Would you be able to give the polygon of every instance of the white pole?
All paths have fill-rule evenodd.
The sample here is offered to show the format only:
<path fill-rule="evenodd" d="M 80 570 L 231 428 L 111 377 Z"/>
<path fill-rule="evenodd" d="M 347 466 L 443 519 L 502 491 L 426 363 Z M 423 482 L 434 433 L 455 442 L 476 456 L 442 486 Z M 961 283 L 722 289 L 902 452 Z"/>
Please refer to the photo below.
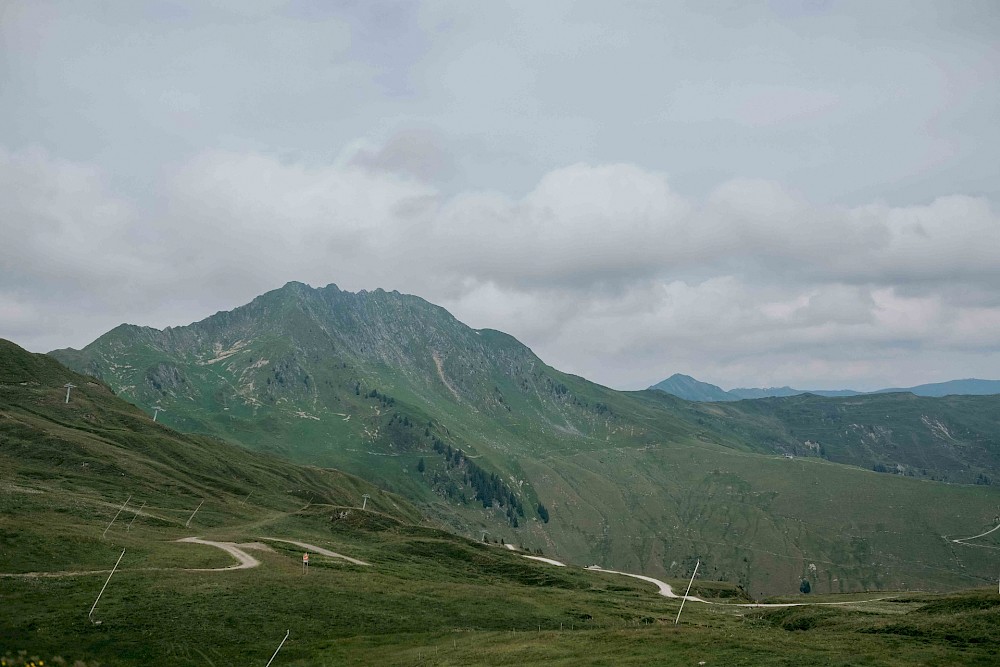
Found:
<path fill-rule="evenodd" d="M 136 518 L 142 510 L 144 507 L 147 501 L 143 501 L 142 505 L 140 507 L 135 513 L 132 520 L 130 522 L 127 527 L 127 531 L 130 531 L 131 526 L 134 522 Z"/>
<path fill-rule="evenodd" d="M 189 527 L 189 525 L 191 521 L 194 517 L 197 512 L 203 504 L 204 500 L 201 501 L 201 502 L 189 518 L 185 525 L 185 527 Z"/>
<path fill-rule="evenodd" d="M 286 630 L 286 634 L 279 645 L 269 661 L 268 662 L 265 667 L 269 667 L 278 653 L 285 642 L 289 636 L 290 630 Z"/>
<path fill-rule="evenodd" d="M 367 502 L 370 496 L 368 494 L 364 494 L 363 497 L 363 505 L 362 509 L 365 510 Z"/>
<path fill-rule="evenodd" d="M 240 506 L 242 507 L 252 494 L 252 490 L 244 499 L 241 503 Z"/>
<path fill-rule="evenodd" d="M 71 384 L 70 382 L 63 386 L 67 389 L 65 400 L 65 404 L 66 402 L 68 404 L 70 396 L 71 389 L 76 387 L 77 386 Z"/>
<path fill-rule="evenodd" d="M 102 534 L 102 539 L 104 538 L 107 532 L 120 514 L 124 509 L 131 497 L 131 493 L 130 495 L 122 506 L 118 511 L 112 520 L 108 525 L 105 530 Z"/>
<path fill-rule="evenodd" d="M 153 421 L 156 422 L 157 420 L 158 412 L 162 411 L 166 411 L 164 409 L 158 406 L 157 406 L 155 407 L 154 408 L 154 414 Z"/>
<path fill-rule="evenodd" d="M 88 619 L 93 623 L 92 615 L 94 611 L 99 600 L 111 579 L 117 568 L 121 560 L 125 553 L 125 547 L 122 552 L 114 567 L 96 599 L 88 615 Z"/>
<path fill-rule="evenodd" d="M 686 601 L 698 569 L 700 565 L 700 558 L 698 560 L 690 581 L 679 609 L 678 614 L 675 620 L 675 625 L 679 624 L 679 620 L 684 604 Z"/>

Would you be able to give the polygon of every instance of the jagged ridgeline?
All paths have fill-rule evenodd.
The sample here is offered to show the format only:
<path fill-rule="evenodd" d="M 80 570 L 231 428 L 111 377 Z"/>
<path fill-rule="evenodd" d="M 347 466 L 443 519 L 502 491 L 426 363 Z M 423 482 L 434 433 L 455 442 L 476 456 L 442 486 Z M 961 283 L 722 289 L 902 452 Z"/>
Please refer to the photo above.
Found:
<path fill-rule="evenodd" d="M 540 499 L 517 462 L 518 454 L 541 454 L 580 440 L 605 443 L 611 439 L 651 440 L 651 431 L 617 417 L 613 404 L 616 393 L 554 371 L 509 335 L 490 330 L 473 331 L 443 309 L 416 297 L 381 291 L 350 293 L 331 285 L 321 289 L 292 282 L 232 311 L 219 313 L 193 325 L 162 330 L 122 325 L 81 350 L 53 351 L 54 358 L 109 382 L 121 396 L 148 410 L 163 407 L 158 419 L 184 431 L 212 433 L 302 462 L 337 466 L 424 501 L 491 511 L 482 519 L 490 524 L 497 516 L 516 528 L 528 512 L 536 517 Z"/>
<path fill-rule="evenodd" d="M 700 557 L 705 576 L 736 582 L 755 592 L 797 592 L 804 578 L 817 593 L 908 585 L 941 588 L 983 584 L 994 576 L 989 550 L 954 546 L 942 536 L 969 537 L 990 528 L 1000 511 L 1000 487 L 982 485 L 959 486 L 897 475 L 884 475 L 826 460 L 879 454 L 879 461 L 907 462 L 929 450 L 892 439 L 893 451 L 850 448 L 827 433 L 803 433 L 780 415 L 741 409 L 741 403 L 693 404 L 658 391 L 618 392 L 550 368 L 517 340 L 498 331 L 470 329 L 442 309 L 419 298 L 380 290 L 356 293 L 290 283 L 246 305 L 187 326 L 162 330 L 122 325 L 83 349 L 51 353 L 73 369 L 95 375 L 148 412 L 160 406 L 159 420 L 182 431 L 207 433 L 301 462 L 340 468 L 405 496 L 457 532 L 479 538 L 482 529 L 492 537 L 557 554 L 571 561 L 683 577 Z M 985 475 L 996 477 L 991 456 L 964 454 L 948 458 L 955 471 L 973 459 Z M 972 447 L 985 448 L 990 438 L 969 438 Z M 949 423 L 946 415 L 937 414 L 929 424 Z M 778 454 L 790 451 L 804 453 L 790 460 Z"/>

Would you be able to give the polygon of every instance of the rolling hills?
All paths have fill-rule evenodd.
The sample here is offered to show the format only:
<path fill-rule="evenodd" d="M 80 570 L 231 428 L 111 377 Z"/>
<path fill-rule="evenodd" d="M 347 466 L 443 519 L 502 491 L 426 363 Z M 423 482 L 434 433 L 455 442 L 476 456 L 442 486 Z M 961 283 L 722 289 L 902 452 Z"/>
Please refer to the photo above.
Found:
<path fill-rule="evenodd" d="M 51 353 L 74 369 L 95 375 L 142 409 L 165 408 L 158 419 L 183 431 L 205 433 L 302 463 L 335 466 L 406 497 L 439 524 L 472 538 L 487 530 L 493 538 L 538 547 L 572 561 L 669 576 L 682 576 L 699 557 L 708 576 L 737 583 L 754 594 L 794 592 L 806 577 L 818 593 L 908 587 L 944 589 L 983 584 L 994 577 L 989 549 L 953 545 L 947 538 L 975 535 L 993 526 L 1000 509 L 997 487 L 939 483 L 932 476 L 964 481 L 962 466 L 991 472 L 995 463 L 983 432 L 969 435 L 959 454 L 929 455 L 938 440 L 912 457 L 928 466 L 928 476 L 874 474 L 866 457 L 878 450 L 884 462 L 903 461 L 910 441 L 900 436 L 866 450 L 828 433 L 804 436 L 776 410 L 742 410 L 743 403 L 694 404 L 657 391 L 618 392 L 551 368 L 513 338 L 501 332 L 468 328 L 442 309 L 416 297 L 381 291 L 355 293 L 291 283 L 246 305 L 187 326 L 162 330 L 122 325 L 82 349 Z M 907 436 L 931 434 L 951 417 L 934 413 L 929 425 L 919 421 L 919 407 Z M 785 458 L 791 447 L 809 448 L 816 436 L 829 456 Z M 972 430 L 994 428 L 989 418 L 962 422 Z"/>
<path fill-rule="evenodd" d="M 262 664 L 275 655 L 275 665 L 484 665 L 689 664 L 698 663 L 806 665 L 991 663 L 998 653 L 992 638 L 1000 610 L 995 593 L 979 590 L 940 595 L 916 593 L 822 597 L 794 595 L 794 603 L 816 601 L 826 606 L 752 608 L 736 585 L 698 579 L 693 592 L 715 604 L 687 604 L 681 625 L 672 625 L 680 604 L 657 594 L 653 585 L 630 578 L 531 561 L 514 551 L 459 537 L 429 525 L 407 501 L 351 476 L 248 451 L 215 438 L 180 433 L 149 418 L 98 381 L 69 371 L 53 360 L 2 341 L 0 351 L 0 656 L 5 664 L 148 665 Z M 228 544 L 253 558 L 252 566 L 234 568 L 234 558 L 212 544 Z M 303 548 L 312 553 L 308 574 L 300 563 Z M 76 385 L 66 403 L 64 383 Z M 198 535 L 201 545 L 178 541 Z M 332 549 L 356 560 L 326 555 Z M 665 540 L 667 550 L 683 550 Z"/>

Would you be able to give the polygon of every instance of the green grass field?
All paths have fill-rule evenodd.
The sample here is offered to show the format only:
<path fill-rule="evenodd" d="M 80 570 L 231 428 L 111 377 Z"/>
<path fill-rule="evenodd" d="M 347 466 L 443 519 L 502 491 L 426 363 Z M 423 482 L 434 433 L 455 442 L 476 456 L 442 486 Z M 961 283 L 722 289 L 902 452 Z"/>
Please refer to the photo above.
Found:
<path fill-rule="evenodd" d="M 811 602 L 891 598 L 852 606 L 824 606 L 765 609 L 731 606 L 746 601 L 729 586 L 700 582 L 693 593 L 714 598 L 720 605 L 686 604 L 680 626 L 672 625 L 680 603 L 657 595 L 653 585 L 616 575 L 536 563 L 500 547 L 473 542 L 376 512 L 322 505 L 284 512 L 244 506 L 249 518 L 216 507 L 185 530 L 184 519 L 158 500 L 126 530 L 127 509 L 103 539 L 99 536 L 117 509 L 72 491 L 30 487 L 12 488 L 8 482 L 0 496 L 4 519 L 15 516 L 24 523 L 4 529 L 20 536 L 15 549 L 35 556 L 13 559 L 6 536 L 1 560 L 3 571 L 46 572 L 101 570 L 90 575 L 1 578 L 0 653 L 36 655 L 50 664 L 55 657 L 111 665 L 264 665 L 288 629 L 291 634 L 274 665 L 671 664 L 941 664 L 992 664 L 997 658 L 996 626 L 1000 618 L 1000 595 L 982 591 L 945 595 L 924 593 L 807 597 Z M 191 572 L 184 568 L 218 568 L 235 564 L 234 558 L 212 547 L 174 542 L 190 534 L 221 541 L 268 543 L 270 551 L 252 551 L 262 565 L 246 570 Z M 321 546 L 371 563 L 366 567 L 312 553 L 308 573 L 302 573 L 301 548 L 261 538 L 287 538 Z M 86 615 L 123 547 L 127 552 L 95 610 L 96 626 Z M 671 580 L 681 590 L 686 582 Z"/>

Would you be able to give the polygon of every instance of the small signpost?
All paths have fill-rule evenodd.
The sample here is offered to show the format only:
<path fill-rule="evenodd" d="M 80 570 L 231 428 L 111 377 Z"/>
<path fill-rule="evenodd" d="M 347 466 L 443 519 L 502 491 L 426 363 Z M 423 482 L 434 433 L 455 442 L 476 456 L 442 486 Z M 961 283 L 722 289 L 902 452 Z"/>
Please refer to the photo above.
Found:
<path fill-rule="evenodd" d="M 309 563 L 309 554 L 307 553 L 303 553 L 302 560 L 303 567 L 303 571 L 304 575 L 307 572 Z"/>

